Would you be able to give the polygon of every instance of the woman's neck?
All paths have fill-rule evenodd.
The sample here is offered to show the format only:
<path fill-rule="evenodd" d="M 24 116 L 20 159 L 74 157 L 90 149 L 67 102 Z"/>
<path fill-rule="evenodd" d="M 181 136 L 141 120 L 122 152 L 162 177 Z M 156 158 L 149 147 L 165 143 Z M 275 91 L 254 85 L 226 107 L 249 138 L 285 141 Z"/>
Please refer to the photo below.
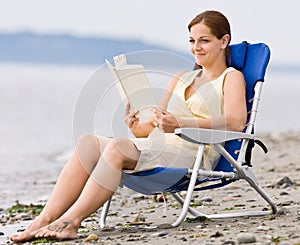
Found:
<path fill-rule="evenodd" d="M 211 81 L 219 77 L 227 68 L 226 64 L 222 64 L 222 65 L 219 64 L 215 65 L 214 63 L 213 67 L 203 67 L 203 74 Z"/>

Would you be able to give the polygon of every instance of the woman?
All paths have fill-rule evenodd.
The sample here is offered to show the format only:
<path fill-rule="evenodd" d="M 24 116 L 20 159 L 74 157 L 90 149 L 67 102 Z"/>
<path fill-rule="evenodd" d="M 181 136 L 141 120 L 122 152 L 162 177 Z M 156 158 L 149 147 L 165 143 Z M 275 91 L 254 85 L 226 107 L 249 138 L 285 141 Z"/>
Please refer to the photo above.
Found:
<path fill-rule="evenodd" d="M 242 131 L 245 125 L 246 118 L 245 83 L 242 73 L 229 66 L 230 55 L 228 46 L 231 38 L 230 27 L 228 21 L 224 15 L 216 11 L 206 11 L 193 18 L 188 27 L 190 35 L 190 48 L 196 63 L 201 69 L 190 72 L 181 73 L 172 79 L 161 102 L 162 110 L 153 109 L 154 116 L 142 124 L 136 116 L 137 112 L 130 112 L 130 106 L 126 108 L 126 117 L 125 121 L 136 138 L 132 139 L 123 138 L 111 139 L 100 136 L 86 135 L 79 138 L 74 152 L 62 171 L 51 195 L 41 214 L 34 221 L 23 233 L 14 235 L 10 238 L 15 242 L 20 242 L 43 237 L 50 237 L 58 239 L 72 239 L 77 237 L 77 231 L 83 219 L 87 217 L 101 207 L 113 194 L 117 188 L 120 181 L 121 171 L 138 171 L 152 168 L 158 165 L 169 166 L 192 167 L 197 150 L 197 145 L 186 142 L 174 134 L 175 128 L 184 127 L 193 127 L 223 129 Z M 205 152 L 204 164 L 203 168 L 213 169 L 218 159 L 218 155 L 208 147 Z"/>

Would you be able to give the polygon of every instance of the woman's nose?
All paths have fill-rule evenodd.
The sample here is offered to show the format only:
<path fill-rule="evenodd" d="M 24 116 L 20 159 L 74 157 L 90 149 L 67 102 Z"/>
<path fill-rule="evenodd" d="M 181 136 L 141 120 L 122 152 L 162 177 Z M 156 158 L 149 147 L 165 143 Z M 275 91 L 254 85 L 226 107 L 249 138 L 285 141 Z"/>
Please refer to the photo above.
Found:
<path fill-rule="evenodd" d="M 201 50 L 202 46 L 201 48 L 201 43 L 199 42 L 195 42 L 194 45 L 194 50 Z"/>

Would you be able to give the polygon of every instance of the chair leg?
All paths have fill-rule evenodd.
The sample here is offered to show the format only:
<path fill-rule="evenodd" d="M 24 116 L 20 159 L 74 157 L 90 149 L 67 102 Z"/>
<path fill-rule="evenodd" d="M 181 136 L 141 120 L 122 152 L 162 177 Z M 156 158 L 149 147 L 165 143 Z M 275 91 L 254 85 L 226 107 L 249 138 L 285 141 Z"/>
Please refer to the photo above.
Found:
<path fill-rule="evenodd" d="M 248 213 L 248 216 L 258 216 L 265 215 L 274 214 L 277 212 L 277 208 L 275 203 L 272 199 L 259 185 L 257 180 L 256 179 L 255 175 L 250 167 L 246 166 L 242 166 L 234 159 L 232 157 L 221 145 L 215 145 L 216 149 L 234 166 L 241 178 L 242 179 L 246 180 L 252 188 L 254 188 L 257 193 L 271 206 L 272 211 L 256 211 Z M 246 213 L 244 216 L 247 215 Z M 238 215 L 241 216 L 243 215 Z M 233 216 L 236 217 L 238 216 Z"/>
<path fill-rule="evenodd" d="M 206 214 L 204 214 L 189 206 L 188 208 L 188 212 L 195 217 L 204 216 L 206 216 Z M 178 201 L 180 205 L 183 205 L 184 201 L 184 199 L 177 193 L 171 193 L 171 194 L 176 200 L 177 201 Z"/>
<path fill-rule="evenodd" d="M 190 203 L 195 185 L 200 167 L 201 162 L 204 149 L 204 144 L 200 144 L 199 147 L 197 155 L 191 176 L 190 182 L 188 187 L 186 197 L 184 201 L 182 206 L 182 210 L 177 220 L 173 223 L 172 224 L 173 227 L 178 227 L 184 220 L 190 207 Z"/>
<path fill-rule="evenodd" d="M 242 172 L 245 174 L 245 180 L 249 183 L 251 187 L 255 189 L 258 194 L 271 206 L 272 212 L 274 215 L 277 211 L 277 207 L 275 203 L 271 197 L 261 188 L 255 178 L 255 176 L 253 179 L 251 172 L 252 174 L 252 170 L 250 169 L 246 169 L 246 170 Z M 250 174 L 247 174 L 247 172 L 250 172 Z"/>
<path fill-rule="evenodd" d="M 111 201 L 111 197 L 110 199 L 106 201 L 102 208 L 100 219 L 100 228 L 103 229 L 106 225 L 106 219 L 110 205 Z"/>
<path fill-rule="evenodd" d="M 186 211 L 196 217 L 203 216 L 213 219 L 224 218 L 230 218 L 241 217 L 250 216 L 248 217 L 262 216 L 274 214 L 277 212 L 277 208 L 275 203 L 272 199 L 259 185 L 251 169 L 242 167 L 240 168 L 239 169 L 239 173 L 243 176 L 242 180 L 243 179 L 248 182 L 251 187 L 270 205 L 272 210 L 258 211 L 253 211 L 233 212 L 229 212 L 214 214 L 204 214 L 199 212 L 195 209 L 189 206 Z M 186 200 L 185 200 L 178 194 L 176 193 L 172 193 L 172 195 L 182 206 Z M 181 222 L 184 220 L 181 220 L 177 222 Z"/>
<path fill-rule="evenodd" d="M 273 206 L 271 204 L 272 210 L 273 211 L 253 211 L 233 212 L 229 212 L 220 214 L 206 214 L 199 212 L 195 209 L 190 207 L 189 205 L 188 210 L 188 212 L 195 217 L 204 216 L 210 219 L 230 218 L 243 217 L 245 217 L 250 216 L 248 217 L 263 216 L 268 215 L 276 213 L 277 212 L 273 210 Z M 172 195 L 182 206 L 184 202 L 184 200 L 180 195 L 176 193 L 172 193 Z M 275 203 L 274 205 L 274 209 L 277 210 Z M 260 187 L 257 188 L 261 189 L 263 191 Z"/>

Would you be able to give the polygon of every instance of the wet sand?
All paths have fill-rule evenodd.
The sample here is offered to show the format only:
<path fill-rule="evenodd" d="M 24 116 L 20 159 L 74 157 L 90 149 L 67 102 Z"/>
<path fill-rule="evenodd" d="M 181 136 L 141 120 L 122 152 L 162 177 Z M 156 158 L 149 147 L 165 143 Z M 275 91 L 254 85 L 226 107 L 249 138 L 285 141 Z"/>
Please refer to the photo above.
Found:
<path fill-rule="evenodd" d="M 113 198 L 107 222 L 108 227 L 101 231 L 98 223 L 101 210 L 84 221 L 79 232 L 79 238 L 75 240 L 56 243 L 61 244 L 95 243 L 106 244 L 215 244 L 238 244 L 238 239 L 245 239 L 248 233 L 251 244 L 300 244 L 300 153 L 299 149 L 300 139 L 300 132 L 285 132 L 287 133 L 262 134 L 258 135 L 269 148 L 269 153 L 265 155 L 259 147 L 255 147 L 253 157 L 253 168 L 260 184 L 275 201 L 279 211 L 276 215 L 261 217 L 251 217 L 219 219 L 200 221 L 193 223 L 184 222 L 179 228 L 167 228 L 159 225 L 173 222 L 180 213 L 179 204 L 168 194 L 166 204 L 154 202 L 153 198 L 139 194 L 124 188 L 117 191 Z M 0 198 L 0 223 L 0 243 L 5 244 L 9 243 L 8 238 L 11 234 L 23 229 L 30 223 L 32 216 L 24 214 L 14 219 L 6 213 L 5 208 L 13 205 L 15 200 L 25 203 L 44 204 L 51 190 L 69 152 L 57 157 L 57 163 L 50 172 L 40 170 L 29 174 L 20 172 L 9 176 L 2 176 L 0 180 L 2 191 Z M 233 211 L 254 210 L 261 210 L 269 207 L 255 191 L 244 181 L 240 181 L 212 191 L 205 191 L 194 193 L 193 201 L 202 204 L 197 207 L 202 213 L 221 213 Z M 131 223 L 138 213 L 142 216 L 148 225 L 132 225 Z M 94 240 L 88 242 L 84 240 L 91 234 L 95 234 Z"/>

